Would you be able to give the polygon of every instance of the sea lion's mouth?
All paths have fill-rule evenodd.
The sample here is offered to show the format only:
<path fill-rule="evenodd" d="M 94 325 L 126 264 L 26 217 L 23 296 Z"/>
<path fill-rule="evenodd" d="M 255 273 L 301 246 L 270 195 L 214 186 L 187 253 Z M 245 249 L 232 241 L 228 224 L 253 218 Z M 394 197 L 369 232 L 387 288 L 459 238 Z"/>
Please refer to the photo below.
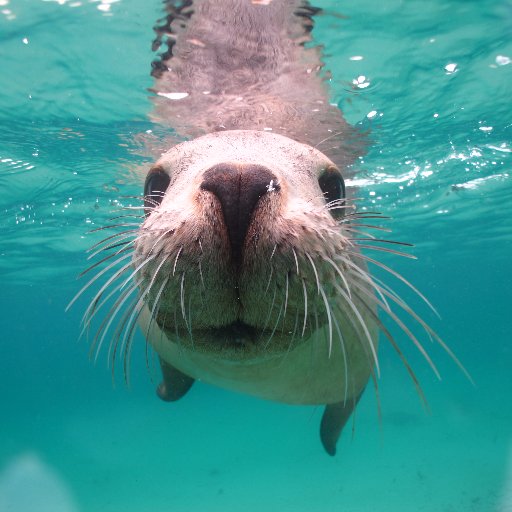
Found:
<path fill-rule="evenodd" d="M 229 324 L 217 327 L 205 327 L 197 329 L 187 330 L 183 328 L 176 329 L 176 326 L 160 326 L 166 333 L 170 339 L 177 339 L 178 343 L 187 346 L 191 346 L 195 349 L 201 348 L 206 351 L 221 352 L 224 350 L 235 350 L 256 349 L 266 337 L 272 335 L 265 330 L 249 325 L 240 320 L 237 320 Z"/>
<path fill-rule="evenodd" d="M 237 346 L 243 346 L 255 344 L 261 336 L 262 331 L 239 320 L 237 320 L 228 325 L 208 330 L 208 333 L 210 340 L 221 345 L 228 343 L 229 344 Z"/>
<path fill-rule="evenodd" d="M 252 326 L 239 319 L 223 326 L 205 327 L 189 330 L 185 327 L 178 327 L 173 324 L 162 324 L 157 318 L 156 322 L 170 341 L 182 347 L 207 354 L 217 355 L 229 359 L 241 359 L 250 360 L 263 354 L 278 354 L 289 351 L 291 347 L 305 341 L 307 337 L 303 337 L 297 332 L 283 332 L 282 330 Z"/>

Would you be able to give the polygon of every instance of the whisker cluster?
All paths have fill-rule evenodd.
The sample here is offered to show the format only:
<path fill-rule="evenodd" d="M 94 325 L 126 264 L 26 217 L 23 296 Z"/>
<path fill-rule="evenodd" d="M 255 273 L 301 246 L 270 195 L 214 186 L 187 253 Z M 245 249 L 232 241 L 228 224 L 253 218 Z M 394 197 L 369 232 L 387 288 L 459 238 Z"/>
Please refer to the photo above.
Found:
<path fill-rule="evenodd" d="M 162 258 L 153 274 L 149 284 L 145 289 L 141 289 L 144 281 L 141 276 L 143 269 L 156 260 L 160 254 L 156 249 L 165 232 L 160 235 L 149 253 L 144 257 L 135 257 L 134 246 L 137 241 L 154 234 L 145 229 L 140 223 L 125 222 L 125 218 L 134 218 L 142 221 L 151 203 L 150 211 L 155 209 L 159 203 L 150 198 L 139 196 L 126 196 L 126 198 L 144 201 L 144 205 L 136 206 L 130 205 L 121 207 L 119 211 L 142 212 L 142 214 L 130 213 L 111 218 L 108 225 L 93 229 L 89 233 L 117 230 L 114 234 L 110 234 L 92 245 L 89 250 L 88 260 L 95 260 L 79 277 L 95 272 L 69 303 L 66 310 L 70 308 L 87 292 L 97 286 L 97 290 L 86 308 L 81 321 L 81 337 L 89 337 L 94 321 L 101 311 L 103 317 L 95 331 L 90 346 L 90 357 L 96 362 L 106 340 L 110 339 L 107 354 L 107 359 L 111 368 L 113 381 L 115 377 L 116 360 L 121 353 L 125 381 L 129 383 L 129 362 L 137 322 L 145 304 L 147 298 L 155 283 L 158 274 L 167 258 Z M 151 320 L 147 328 L 147 335 L 158 310 L 158 306 L 169 277 L 166 277 L 156 293 L 156 299 L 151 308 Z M 149 350 L 146 342 L 146 363 L 149 369 Z"/>
<path fill-rule="evenodd" d="M 378 311 L 388 317 L 399 329 L 418 351 L 428 364 L 437 378 L 441 379 L 440 373 L 426 349 L 413 331 L 399 315 L 401 311 L 425 332 L 430 340 L 435 342 L 443 348 L 471 383 L 471 377 L 460 361 L 440 337 L 391 287 L 372 275 L 367 269 L 367 265 L 372 265 L 401 282 L 419 298 L 434 314 L 439 315 L 427 298 L 402 275 L 385 264 L 367 255 L 368 251 L 382 252 L 402 257 L 415 259 L 414 255 L 390 248 L 394 246 L 413 247 L 409 243 L 380 238 L 360 232 L 360 228 L 385 232 L 391 232 L 388 228 L 367 223 L 367 219 L 389 219 L 378 212 L 359 212 L 351 205 L 343 205 L 346 211 L 339 223 L 346 240 L 346 247 L 330 258 L 322 254 L 321 258 L 335 271 L 335 277 L 332 283 L 342 302 L 329 301 L 320 285 L 316 271 L 315 276 L 319 292 L 322 296 L 327 318 L 327 340 L 330 355 L 332 351 L 333 340 L 337 338 L 341 346 L 345 372 L 345 391 L 350 381 L 350 366 L 346 362 L 345 341 L 338 320 L 343 317 L 357 331 L 362 333 L 360 339 L 372 368 L 372 377 L 378 402 L 378 380 L 380 376 L 380 368 L 375 344 L 370 333 L 370 324 L 375 325 L 384 336 L 398 355 L 411 379 L 423 406 L 428 410 L 428 403 L 419 381 L 397 340 L 379 317 Z M 306 255 L 314 268 L 314 257 Z M 349 207 L 354 210 L 348 213 Z"/>
<path fill-rule="evenodd" d="M 268 297 L 265 319 L 260 329 L 265 338 L 262 344 L 263 350 L 269 350 L 278 333 L 288 336 L 283 353 L 283 362 L 295 344 L 317 332 L 324 331 L 328 357 L 332 357 L 335 347 L 339 352 L 343 367 L 344 402 L 355 395 L 346 328 L 356 333 L 366 358 L 378 402 L 379 398 L 378 382 L 381 372 L 377 350 L 377 331 L 381 332 L 397 354 L 414 385 L 421 402 L 429 408 L 419 380 L 396 338 L 380 317 L 387 317 L 423 357 L 437 378 L 441 378 L 440 373 L 424 345 L 403 317 L 409 318 L 432 340 L 444 349 L 470 380 L 469 374 L 447 345 L 416 312 L 413 308 L 388 285 L 368 271 L 367 266 L 373 266 L 405 286 L 437 315 L 436 310 L 424 295 L 397 271 L 367 254 L 380 253 L 415 259 L 414 255 L 396 248 L 410 248 L 411 244 L 382 237 L 382 233 L 391 233 L 390 229 L 374 223 L 371 219 L 388 220 L 377 211 L 357 211 L 354 198 L 331 201 L 324 207 L 328 212 L 336 211 L 337 229 L 325 236 L 335 236 L 338 250 L 321 252 L 305 251 L 298 247 L 290 247 L 287 257 L 290 265 L 285 274 L 281 265 L 282 248 L 275 243 L 268 258 L 268 272 L 263 294 Z M 81 336 L 88 336 L 101 310 L 103 316 L 90 344 L 90 355 L 96 362 L 103 347 L 108 339 L 108 359 L 114 380 L 116 361 L 121 357 L 125 381 L 129 383 L 129 363 L 137 322 L 146 305 L 149 317 L 144 333 L 147 341 L 153 325 L 159 315 L 171 321 L 174 315 L 175 336 L 178 344 L 182 343 L 183 330 L 177 324 L 184 325 L 193 348 L 194 344 L 192 324 L 194 306 L 187 286 L 188 274 L 180 268 L 184 252 L 182 244 L 169 253 L 164 251 L 166 237 L 173 235 L 173 229 L 154 230 L 129 220 L 134 219 L 141 221 L 152 212 L 158 215 L 159 197 L 127 196 L 144 202 L 141 206 L 124 205 L 105 227 L 93 229 L 91 234 L 117 230 L 90 246 L 88 260 L 94 261 L 79 277 L 93 274 L 68 305 L 68 309 L 90 289 L 97 288 L 82 317 Z M 176 290 L 174 310 L 160 307 L 171 279 Z M 136 242 L 147 238 L 151 241 L 151 248 L 142 256 L 134 253 Z M 206 287 L 200 258 L 197 268 L 201 286 L 201 302 Z M 146 367 L 150 368 L 149 345 L 146 341 Z M 198 237 L 197 241 L 202 255 L 203 247 Z M 165 275 L 161 276 L 163 267 L 167 269 Z M 326 280 L 326 271 L 332 278 Z"/>

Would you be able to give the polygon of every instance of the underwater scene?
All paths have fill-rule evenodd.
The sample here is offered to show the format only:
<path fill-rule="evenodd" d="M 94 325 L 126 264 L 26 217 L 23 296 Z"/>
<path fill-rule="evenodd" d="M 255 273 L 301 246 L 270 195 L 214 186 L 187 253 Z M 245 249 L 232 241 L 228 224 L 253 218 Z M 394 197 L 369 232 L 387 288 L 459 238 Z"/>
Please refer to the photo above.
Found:
<path fill-rule="evenodd" d="M 169 404 L 158 399 L 155 390 L 161 378 L 158 358 L 147 348 L 142 331 L 135 331 L 129 359 L 129 383 L 119 359 L 113 372 L 107 338 L 98 353 L 89 347 L 103 319 L 99 312 L 88 334 L 82 319 L 97 290 L 87 289 L 67 308 L 95 272 L 78 277 L 90 264 L 88 249 L 116 231 L 104 231 L 123 207 L 141 203 L 145 175 L 154 160 L 150 149 L 166 139 L 169 129 L 151 120 L 154 97 L 151 64 L 163 49 L 152 47 L 157 21 L 165 16 L 161 0 L 0 0 L 0 512 L 222 512 L 274 510 L 286 512 L 512 512 L 512 0 L 372 0 L 316 2 L 312 40 L 305 46 L 321 48 L 329 100 L 341 110 L 348 123 L 367 135 L 368 145 L 347 173 L 346 185 L 355 193 L 358 211 L 383 214 L 370 222 L 393 231 L 382 236 L 400 242 L 389 251 L 363 252 L 393 270 L 371 268 L 436 334 L 413 322 L 411 336 L 390 316 L 380 315 L 414 372 L 414 380 L 390 341 L 381 335 L 378 356 L 380 373 L 369 384 L 338 442 L 336 457 L 328 456 L 317 435 L 324 407 L 273 402 L 197 382 L 184 398 Z M 413 341 L 417 338 L 432 359 L 432 366 Z"/>

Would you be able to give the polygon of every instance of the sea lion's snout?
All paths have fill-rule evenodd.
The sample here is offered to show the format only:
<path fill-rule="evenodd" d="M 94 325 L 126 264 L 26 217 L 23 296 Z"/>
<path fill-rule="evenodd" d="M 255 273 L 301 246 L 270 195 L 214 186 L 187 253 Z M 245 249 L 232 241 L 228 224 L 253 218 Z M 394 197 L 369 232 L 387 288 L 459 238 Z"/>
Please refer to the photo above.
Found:
<path fill-rule="evenodd" d="M 242 252 L 247 233 L 256 208 L 262 197 L 269 193 L 278 193 L 280 188 L 277 178 L 267 167 L 261 165 L 238 163 L 221 163 L 207 169 L 204 173 L 202 182 L 200 186 L 201 190 L 211 192 L 220 203 L 224 221 L 230 242 L 232 259 L 235 264 L 240 264 L 242 257 Z"/>
<path fill-rule="evenodd" d="M 351 268 L 345 261 L 349 242 L 335 213 L 346 208 L 343 197 L 342 176 L 333 163 L 317 150 L 276 134 L 252 131 L 225 131 L 206 135 L 173 147 L 152 166 L 147 175 L 145 190 L 146 217 L 134 243 L 133 268 L 139 268 L 139 285 L 151 317 L 169 340 L 181 346 L 189 346 L 196 352 L 221 355 L 224 359 L 253 361 L 285 353 L 330 329 L 330 338 L 338 327 L 346 336 L 355 329 L 337 314 Z"/>

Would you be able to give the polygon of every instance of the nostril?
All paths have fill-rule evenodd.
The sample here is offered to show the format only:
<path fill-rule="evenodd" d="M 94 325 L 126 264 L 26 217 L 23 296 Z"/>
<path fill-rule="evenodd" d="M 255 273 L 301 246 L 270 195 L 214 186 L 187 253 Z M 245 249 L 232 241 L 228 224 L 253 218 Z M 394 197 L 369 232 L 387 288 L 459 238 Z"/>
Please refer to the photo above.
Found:
<path fill-rule="evenodd" d="M 244 241 L 256 206 L 261 197 L 268 192 L 279 192 L 279 186 L 276 176 L 266 167 L 252 164 L 224 163 L 212 167 L 203 174 L 203 181 L 200 188 L 214 194 L 220 202 L 231 246 L 232 256 L 236 263 L 240 263 Z"/>

